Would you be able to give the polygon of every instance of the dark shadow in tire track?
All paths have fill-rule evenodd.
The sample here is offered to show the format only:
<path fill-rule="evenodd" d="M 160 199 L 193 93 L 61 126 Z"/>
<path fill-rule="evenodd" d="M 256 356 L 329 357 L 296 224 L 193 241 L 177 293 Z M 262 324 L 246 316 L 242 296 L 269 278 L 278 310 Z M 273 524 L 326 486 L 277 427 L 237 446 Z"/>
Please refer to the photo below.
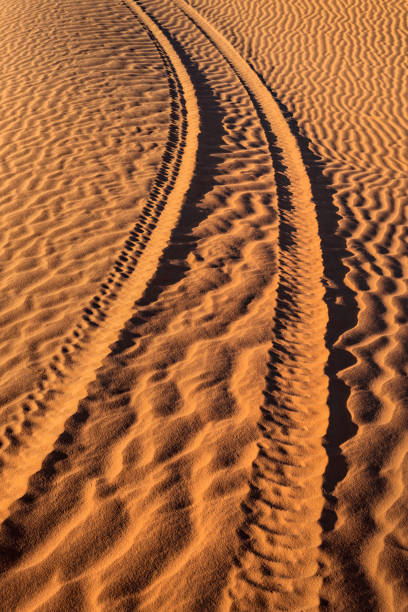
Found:
<path fill-rule="evenodd" d="M 180 58 L 188 73 L 196 91 L 200 113 L 200 130 L 194 177 L 186 196 L 177 225 L 173 230 L 169 245 L 164 250 L 158 269 L 146 289 L 143 296 L 134 306 L 139 307 L 146 307 L 155 302 L 163 291 L 169 286 L 178 282 L 184 277 L 189 268 L 186 261 L 189 254 L 198 244 L 191 231 L 209 216 L 210 211 L 196 205 L 202 200 L 206 193 L 210 192 L 217 183 L 216 179 L 218 162 L 214 154 L 221 146 L 227 133 L 223 125 L 223 113 L 215 95 L 205 75 L 184 49 L 178 40 L 164 27 L 160 24 L 150 12 L 146 11 L 150 18 L 168 39 Z M 117 354 L 132 346 L 139 335 L 137 331 L 137 325 L 146 322 L 135 315 L 126 325 L 112 350 L 112 354 Z M 176 260 L 184 263 L 172 263 Z"/>
<path fill-rule="evenodd" d="M 334 531 L 337 520 L 337 499 L 333 493 L 338 483 L 344 479 L 348 471 L 348 465 L 341 448 L 345 442 L 355 436 L 358 429 L 348 410 L 347 403 L 350 393 L 350 387 L 339 378 L 339 373 L 356 362 L 355 357 L 345 349 L 336 346 L 338 340 L 346 332 L 357 325 L 358 308 L 354 292 L 346 285 L 345 280 L 348 269 L 343 262 L 351 253 L 347 249 L 345 237 L 339 232 L 339 214 L 333 198 L 335 192 L 329 178 L 325 175 L 323 161 L 312 151 L 313 144 L 302 132 L 293 114 L 271 89 L 261 75 L 257 72 L 259 77 L 271 93 L 283 114 L 298 144 L 309 178 L 316 210 L 322 253 L 324 272 L 325 300 L 328 310 L 328 322 L 325 339 L 329 355 L 325 370 L 329 383 L 328 394 L 329 420 L 324 442 L 327 458 L 327 464 L 323 477 L 322 489 L 325 502 L 319 521 L 323 532 L 321 548 L 337 558 L 344 574 L 344 581 L 360 585 L 359 593 L 355 594 L 356 605 L 364 605 L 368 601 L 375 601 L 375 596 L 370 585 L 358 566 L 348 555 L 348 551 L 334 550 L 324 536 Z M 320 601 L 320 609 L 330 609 L 329 603 L 321 594 Z M 347 203 L 343 200 L 343 205 L 347 211 Z"/>

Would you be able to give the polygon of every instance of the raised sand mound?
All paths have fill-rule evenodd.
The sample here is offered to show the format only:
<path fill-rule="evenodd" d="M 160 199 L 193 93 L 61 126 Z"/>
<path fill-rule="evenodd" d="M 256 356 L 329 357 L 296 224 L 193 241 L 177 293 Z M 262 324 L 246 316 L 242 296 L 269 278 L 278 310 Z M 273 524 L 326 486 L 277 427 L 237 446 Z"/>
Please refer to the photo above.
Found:
<path fill-rule="evenodd" d="M 3 332 L 1 410 L 0 599 L 4 610 L 402 610 L 407 608 L 406 387 L 405 327 L 407 318 L 404 201 L 407 185 L 401 143 L 407 118 L 403 86 L 402 3 L 320 2 L 174 0 L 18 1 L 0 8 L 3 81 L 1 130 L 2 290 L 0 317 Z"/>

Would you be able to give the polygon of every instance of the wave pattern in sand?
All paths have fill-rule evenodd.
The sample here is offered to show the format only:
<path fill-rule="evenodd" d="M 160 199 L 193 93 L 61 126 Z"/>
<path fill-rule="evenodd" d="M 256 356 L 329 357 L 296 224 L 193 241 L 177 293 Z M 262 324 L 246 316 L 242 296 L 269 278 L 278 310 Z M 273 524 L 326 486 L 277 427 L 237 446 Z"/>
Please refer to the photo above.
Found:
<path fill-rule="evenodd" d="M 2 67 L 0 192 L 1 212 L 1 284 L 0 319 L 2 328 L 1 351 L 7 357 L 1 361 L 0 423 L 9 422 L 24 391 L 31 390 L 33 383 L 41 377 L 54 352 L 61 349 L 61 337 L 85 315 L 80 309 L 86 307 L 105 278 L 140 211 L 142 202 L 155 177 L 163 150 L 169 117 L 168 96 L 164 66 L 154 44 L 119 3 L 99 2 L 97 6 L 86 1 L 67 3 L 21 2 L 1 6 L 1 63 Z"/>
<path fill-rule="evenodd" d="M 205 0 L 192 0 L 192 5 L 216 25 L 258 71 L 281 102 L 293 131 L 298 133 L 317 201 L 328 290 L 329 325 L 327 335 L 330 351 L 328 370 L 330 377 L 330 423 L 326 438 L 329 463 L 325 475 L 326 507 L 321 519 L 324 530 L 322 553 L 324 581 L 322 604 L 334 609 L 402 609 L 406 603 L 406 523 L 407 509 L 406 484 L 406 290 L 406 212 L 407 174 L 405 141 L 408 126 L 406 8 L 400 0 L 384 3 L 334 1 L 330 2 L 234 2 L 210 3 Z M 256 23 L 258 36 L 248 36 L 249 23 Z"/>
<path fill-rule="evenodd" d="M 3 315 L 12 359 L 3 370 L 13 383 L 6 387 L 2 448 L 2 502 L 0 599 L 9 610 L 141 610 L 404 609 L 407 500 L 405 486 L 406 298 L 404 191 L 407 187 L 400 144 L 407 115 L 399 88 L 402 45 L 398 21 L 403 5 L 393 0 L 387 13 L 368 2 L 300 2 L 176 0 L 170 5 L 154 0 L 49 3 L 47 12 L 19 0 L 17 8 L 1 7 L 7 73 L 4 172 L 5 247 L 8 282 Z M 11 92 L 16 74 L 22 83 L 15 102 Z M 10 310 L 16 294 L 24 306 Z"/>

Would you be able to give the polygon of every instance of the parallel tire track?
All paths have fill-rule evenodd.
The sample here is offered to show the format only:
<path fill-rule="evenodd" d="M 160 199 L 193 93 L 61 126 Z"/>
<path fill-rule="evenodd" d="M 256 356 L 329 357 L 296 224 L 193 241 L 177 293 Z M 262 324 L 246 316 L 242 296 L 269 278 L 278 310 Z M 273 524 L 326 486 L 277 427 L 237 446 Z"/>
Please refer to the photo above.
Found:
<path fill-rule="evenodd" d="M 253 467 L 249 498 L 244 505 L 246 516 L 241 533 L 242 544 L 236 568 L 231 574 L 224 601 L 225 607 L 235 610 L 301 608 L 318 605 L 321 582 L 318 557 L 321 530 L 318 522 L 323 508 L 322 480 L 326 462 L 326 456 L 322 442 L 328 423 L 327 393 L 328 383 L 324 370 L 327 359 L 327 351 L 324 341 L 328 317 L 324 299 L 322 254 L 315 210 L 309 179 L 297 144 L 275 100 L 256 74 L 223 36 L 183 0 L 175 0 L 177 4 L 218 49 L 240 80 L 256 108 L 268 142 L 275 170 L 279 199 L 280 228 L 279 243 L 279 286 L 271 358 L 260 427 L 263 435 L 258 456 Z"/>
<path fill-rule="evenodd" d="M 256 74 L 223 37 L 183 0 L 174 0 L 176 4 L 215 47 L 238 78 L 253 104 L 266 137 L 274 169 L 279 201 L 279 279 L 272 346 L 260 426 L 262 437 L 252 471 L 249 496 L 242 505 L 246 515 L 240 531 L 241 544 L 236 565 L 230 574 L 225 591 L 223 605 L 234 610 L 304 608 L 318 605 L 321 582 L 318 559 L 321 530 L 318 523 L 323 507 L 322 481 L 326 460 L 322 439 L 327 429 L 327 379 L 324 371 L 327 355 L 324 340 L 328 315 L 323 299 L 323 266 L 316 218 L 309 180 L 296 142 L 276 102 Z M 83 321 L 63 345 L 61 355 L 56 356 L 38 390 L 23 402 L 23 413 L 30 414 L 32 434 L 8 431 L 10 443 L 3 475 L 7 494 L 3 500 L 3 514 L 9 504 L 24 492 L 27 479 L 37 469 L 93 379 L 96 371 L 155 271 L 161 254 L 170 237 L 186 192 L 193 176 L 199 129 L 198 99 L 187 71 L 174 46 L 144 7 L 142 2 L 126 0 L 126 4 L 143 24 L 154 41 L 166 67 L 172 99 L 172 116 L 168 144 L 156 182 L 141 217 L 107 280 L 84 314 Z M 15 465 L 13 453 L 22 443 L 26 447 Z M 16 484 L 11 480 L 17 470 L 20 477 Z"/>
<path fill-rule="evenodd" d="M 199 114 L 193 86 L 187 72 L 168 39 L 136 2 L 129 0 L 126 4 L 144 26 L 162 58 L 167 72 L 171 101 L 170 126 L 166 148 L 156 180 L 138 221 L 130 234 L 112 270 L 96 295 L 85 309 L 82 319 L 73 332 L 66 336 L 59 353 L 55 355 L 34 392 L 21 400 L 20 425 L 5 428 L 5 437 L 8 441 L 2 450 L 2 485 L 3 491 L 0 515 L 4 518 L 11 502 L 23 494 L 29 476 L 39 469 L 44 458 L 51 449 L 67 418 L 75 411 L 79 400 L 84 396 L 87 386 L 95 377 L 95 373 L 131 312 L 133 304 L 142 294 L 147 284 L 154 274 L 161 255 L 170 238 L 193 174 L 199 127 Z M 24 453 L 19 453 L 20 447 L 24 447 Z"/>

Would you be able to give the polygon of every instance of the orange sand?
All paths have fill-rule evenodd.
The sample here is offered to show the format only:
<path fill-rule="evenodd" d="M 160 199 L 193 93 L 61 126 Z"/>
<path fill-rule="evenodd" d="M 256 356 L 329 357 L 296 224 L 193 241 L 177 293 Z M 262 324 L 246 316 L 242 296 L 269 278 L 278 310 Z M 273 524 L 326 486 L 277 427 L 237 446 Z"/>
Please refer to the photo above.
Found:
<path fill-rule="evenodd" d="M 291 0 L 14 0 L 0 5 L 0 140 L 1 267 L 0 452 L 0 611 L 141 611 L 408 610 L 408 355 L 407 163 L 405 143 L 408 119 L 406 4 L 399 0 Z"/>

